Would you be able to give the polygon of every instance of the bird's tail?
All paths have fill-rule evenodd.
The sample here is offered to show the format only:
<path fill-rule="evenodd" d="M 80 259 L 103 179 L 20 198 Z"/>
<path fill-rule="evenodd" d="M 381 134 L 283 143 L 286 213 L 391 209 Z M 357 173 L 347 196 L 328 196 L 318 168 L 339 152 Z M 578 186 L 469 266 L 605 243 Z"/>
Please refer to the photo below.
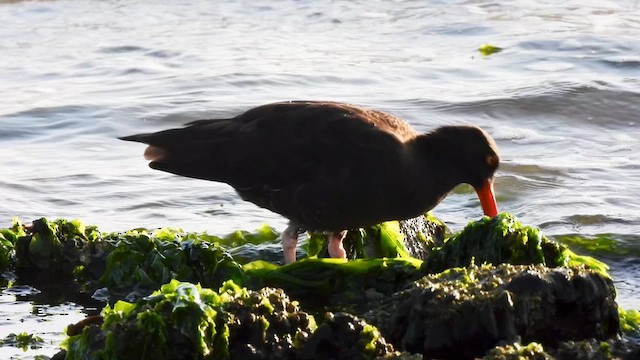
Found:
<path fill-rule="evenodd" d="M 159 146 L 149 145 L 144 152 L 144 158 L 147 160 L 161 162 L 167 158 L 167 151 Z M 119 137 L 120 140 L 138 142 L 147 144 L 151 143 L 150 139 L 152 134 L 139 134 L 135 135 Z"/>
<path fill-rule="evenodd" d="M 189 177 L 212 180 L 216 180 L 220 177 L 219 170 L 219 162 L 217 157 L 211 156 L 218 152 L 215 148 L 217 142 L 188 139 L 184 138 L 180 132 L 182 129 L 175 129 L 158 133 L 142 134 L 120 137 L 119 139 L 126 141 L 140 142 L 148 145 L 144 152 L 144 158 L 150 161 L 149 166 L 154 169 Z"/>

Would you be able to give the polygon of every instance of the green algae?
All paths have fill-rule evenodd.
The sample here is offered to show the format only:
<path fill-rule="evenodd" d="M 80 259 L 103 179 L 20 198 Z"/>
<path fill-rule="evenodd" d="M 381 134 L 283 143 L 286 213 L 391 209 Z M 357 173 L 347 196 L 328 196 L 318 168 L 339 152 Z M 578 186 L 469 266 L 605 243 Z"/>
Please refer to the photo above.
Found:
<path fill-rule="evenodd" d="M 503 213 L 493 219 L 485 218 L 472 223 L 437 247 L 435 242 L 429 243 L 425 262 L 412 258 L 405 245 L 405 231 L 397 221 L 386 222 L 369 228 L 350 231 L 344 245 L 353 261 L 318 258 L 326 255 L 326 238 L 320 234 L 312 234 L 303 246 L 308 258 L 286 266 L 275 265 L 282 259 L 278 232 L 265 225 L 253 232 L 237 231 L 223 237 L 200 233 L 186 233 L 180 229 L 166 228 L 155 230 L 137 229 L 115 233 L 102 233 L 94 226 L 86 226 L 79 220 L 63 220 L 49 221 L 44 218 L 35 221 L 26 231 L 17 220 L 10 229 L 3 229 L 1 233 L 8 246 L 7 254 L 11 258 L 10 243 L 15 243 L 15 256 L 19 267 L 45 269 L 60 267 L 67 270 L 72 269 L 75 278 L 88 292 L 103 288 L 99 295 L 111 299 L 134 299 L 146 296 L 163 284 L 173 279 L 201 284 L 206 287 L 217 288 L 226 280 L 232 279 L 235 283 L 255 289 L 265 286 L 281 287 L 303 299 L 315 297 L 319 301 L 351 303 L 368 299 L 365 295 L 390 294 L 426 272 L 435 273 L 454 267 L 467 266 L 473 262 L 484 263 L 541 264 L 552 267 L 585 265 L 606 274 L 606 265 L 590 257 L 576 255 L 563 245 L 551 241 L 537 229 L 522 225 L 510 215 Z M 342 296 L 308 296 L 319 293 L 313 289 L 321 289 L 323 294 L 341 294 Z M 430 213 L 424 218 L 431 223 L 439 223 Z M 410 235 L 420 237 L 420 231 Z"/>
<path fill-rule="evenodd" d="M 640 354 L 640 349 L 636 346 L 630 345 L 628 341 L 620 337 L 616 337 L 605 341 L 601 341 L 594 339 L 588 339 L 576 341 L 571 340 L 562 342 L 555 347 L 547 346 L 535 342 L 523 345 L 518 342 L 495 347 L 489 351 L 482 359 L 485 360 L 522 360 L 526 359 L 537 360 L 574 360 L 637 359 Z"/>
<path fill-rule="evenodd" d="M 603 234 L 587 235 L 572 234 L 553 236 L 556 240 L 571 247 L 593 255 L 608 256 L 626 256 L 635 257 L 640 256 L 639 238 L 637 235 L 621 234 L 601 233 Z"/>
<path fill-rule="evenodd" d="M 248 278 L 248 287 L 257 288 L 266 286 L 283 288 L 289 294 L 309 303 L 331 305 L 360 303 L 367 300 L 367 294 L 384 294 L 388 295 L 399 290 L 411 281 L 421 277 L 420 269 L 422 261 L 410 258 L 380 259 L 359 259 L 348 261 L 341 259 L 321 259 L 314 258 L 301 260 L 282 266 L 258 260 L 242 266 Z"/>
<path fill-rule="evenodd" d="M 621 328 L 625 333 L 629 334 L 640 333 L 640 311 L 634 309 L 626 310 L 619 308 L 620 320 L 620 324 Z"/>
<path fill-rule="evenodd" d="M 102 311 L 104 322 L 101 328 L 87 327 L 78 335 L 70 337 L 60 346 L 67 351 L 66 359 L 116 359 L 121 358 L 156 359 L 169 359 L 170 355 L 168 341 L 171 335 L 188 339 L 192 348 L 192 352 L 201 358 L 209 354 L 212 350 L 216 332 L 215 317 L 217 313 L 215 309 L 220 303 L 220 296 L 209 289 L 203 289 L 198 285 L 182 284 L 175 280 L 163 286 L 149 298 L 138 303 L 119 301 L 112 307 L 108 305 Z"/>
<path fill-rule="evenodd" d="M 36 349 L 40 348 L 45 344 L 42 338 L 38 336 L 24 332 L 16 334 L 12 333 L 3 339 L 0 339 L 0 346 L 9 346 L 19 348 L 26 352 L 29 349 Z"/>
<path fill-rule="evenodd" d="M 405 236 L 401 230 L 399 221 L 388 221 L 370 227 L 358 229 L 349 230 L 343 242 L 348 259 L 383 258 L 411 258 L 406 246 L 405 245 Z M 327 247 L 328 241 L 326 237 L 323 233 L 312 232 L 309 237 L 310 238 L 301 245 L 306 252 L 306 256 L 311 258 L 318 257 L 328 257 Z"/>
<path fill-rule="evenodd" d="M 393 347 L 385 343 L 375 327 L 350 315 L 335 315 L 318 328 L 313 316 L 301 311 L 298 303 L 289 299 L 282 290 L 265 288 L 255 291 L 242 288 L 230 281 L 225 283 L 217 292 L 189 283 L 182 283 L 174 280 L 151 295 L 134 303 L 119 301 L 113 307 L 107 306 L 103 311 L 104 323 L 100 326 L 85 327 L 81 334 L 68 337 L 62 346 L 67 352 L 66 359 L 117 359 L 124 358 L 147 359 L 224 359 L 244 358 L 265 359 L 297 358 L 304 359 L 316 358 L 318 349 L 334 346 L 359 358 L 373 358 L 393 351 Z"/>
<path fill-rule="evenodd" d="M 543 345 L 535 342 L 532 342 L 526 345 L 523 345 L 519 343 L 514 343 L 496 347 L 488 352 L 482 359 L 485 360 L 523 360 L 525 359 L 530 360 L 550 360 L 554 358 L 545 352 Z"/>
<path fill-rule="evenodd" d="M 133 300 L 145 296 L 172 279 L 200 284 L 214 289 L 230 278 L 240 285 L 248 283 L 257 288 L 262 284 L 274 284 L 291 289 L 299 286 L 302 293 L 317 285 L 332 291 L 345 293 L 350 300 L 370 286 L 387 294 L 400 285 L 413 278 L 421 262 L 410 257 L 403 243 L 403 236 L 397 222 L 388 222 L 369 228 L 350 232 L 350 236 L 354 257 L 368 258 L 368 262 L 336 265 L 332 259 L 317 259 L 321 251 L 326 251 L 326 240 L 313 233 L 306 246 L 310 251 L 309 257 L 316 260 L 287 267 L 250 265 L 252 279 L 248 282 L 246 270 L 241 267 L 259 258 L 277 262 L 282 258 L 278 233 L 266 225 L 253 232 L 237 231 L 223 237 L 200 233 L 188 233 L 176 228 L 164 228 L 153 231 L 138 228 L 124 232 L 102 233 L 94 226 L 85 226 L 81 221 L 60 219 L 53 221 L 42 218 L 33 222 L 32 226 L 24 227 L 18 222 L 1 233 L 7 241 L 8 262 L 13 258 L 12 243 L 15 243 L 15 257 L 19 267 L 27 269 L 54 269 L 62 273 L 70 273 L 87 292 L 99 291 L 95 296 L 113 301 L 120 299 Z M 398 261 L 379 258 L 384 256 L 404 258 Z M 270 251 L 270 256 L 261 256 Z"/>
<path fill-rule="evenodd" d="M 478 51 L 484 56 L 487 56 L 503 51 L 503 48 L 490 44 L 486 43 L 479 45 Z"/>
<path fill-rule="evenodd" d="M 460 232 L 447 239 L 444 245 L 434 251 L 424 263 L 425 270 L 431 273 L 436 273 L 452 267 L 464 267 L 474 262 L 495 264 L 506 263 L 519 265 L 540 264 L 550 267 L 569 266 L 577 266 L 582 264 L 603 274 L 607 274 L 607 265 L 591 257 L 578 255 L 569 250 L 566 246 L 553 241 L 544 236 L 540 230 L 529 226 L 524 226 L 508 213 L 502 213 L 493 218 L 485 217 L 478 221 L 471 222 Z"/>
<path fill-rule="evenodd" d="M 552 346 L 563 340 L 592 338 L 605 339 L 617 334 L 620 326 L 615 298 L 615 291 L 612 280 L 583 266 L 579 268 L 549 268 L 542 265 L 519 265 L 501 264 L 496 266 L 485 264 L 481 266 L 471 265 L 465 268 L 453 268 L 440 273 L 428 275 L 415 282 L 405 290 L 395 293 L 389 302 L 384 302 L 373 312 L 367 313 L 366 320 L 378 326 L 387 340 L 395 344 L 402 344 L 402 350 L 424 354 L 426 358 L 476 358 L 500 342 L 520 340 L 527 342 L 537 342 Z"/>
<path fill-rule="evenodd" d="M 3 270 L 7 268 L 12 265 L 14 258 L 14 243 L 9 239 L 2 233 L 0 231 L 0 270 Z"/>
<path fill-rule="evenodd" d="M 150 234 L 146 231 L 132 230 L 106 239 L 112 247 L 106 258 L 106 265 L 103 273 L 98 280 L 98 286 L 108 287 L 110 293 L 119 294 L 123 293 L 146 295 L 150 289 L 158 288 L 161 284 L 166 283 L 173 279 L 198 283 L 208 287 L 218 287 L 225 281 L 231 279 L 241 284 L 244 283 L 244 274 L 240 266 L 221 246 L 204 240 L 193 234 L 184 234 L 178 229 L 163 228 Z M 86 263 L 83 268 L 91 267 L 91 263 Z"/>
<path fill-rule="evenodd" d="M 382 257 L 386 257 L 393 258 L 397 257 L 402 258 L 410 258 L 410 255 L 404 245 L 404 236 L 400 230 L 399 222 L 395 221 L 382 223 L 373 228 L 379 230 L 379 234 Z"/>
<path fill-rule="evenodd" d="M 592 258 L 575 254 L 565 246 L 549 240 L 538 230 L 521 224 L 506 213 L 493 219 L 485 218 L 472 223 L 440 245 L 425 233 L 420 240 L 436 250 L 427 254 L 425 262 L 411 257 L 405 241 L 406 233 L 398 222 L 388 222 L 369 228 L 350 231 L 345 243 L 351 261 L 326 258 L 326 238 L 321 234 L 313 234 L 300 245 L 308 257 L 283 267 L 276 264 L 282 257 L 278 233 L 266 225 L 253 232 L 237 231 L 222 237 L 199 233 L 186 233 L 179 229 L 165 228 L 154 231 L 136 229 L 121 233 L 100 233 L 95 226 L 86 226 L 79 221 L 37 219 L 32 226 L 25 228 L 16 220 L 10 229 L 0 229 L 0 246 L 6 245 L 8 266 L 42 269 L 74 269 L 75 278 L 90 292 L 101 286 L 111 295 L 111 300 L 129 299 L 113 303 L 104 310 L 105 322 L 102 327 L 92 326 L 69 338 L 65 346 L 79 358 L 96 359 L 118 359 L 125 339 L 140 348 L 132 350 L 142 358 L 243 358 L 254 354 L 255 346 L 241 348 L 239 344 L 261 344 L 260 356 L 277 358 L 290 351 L 308 351 L 297 353 L 298 358 L 312 358 L 308 340 L 312 334 L 316 345 L 330 340 L 339 348 L 344 345 L 343 332 L 333 324 L 318 334 L 310 330 L 299 335 L 287 335 L 288 342 L 266 349 L 266 344 L 281 341 L 280 336 L 269 338 L 270 329 L 278 328 L 279 320 L 255 315 L 279 312 L 272 296 L 254 295 L 272 287 L 280 287 L 303 304 L 335 309 L 354 309 L 353 304 L 382 301 L 386 296 L 394 294 L 428 271 L 440 280 L 441 298 L 488 300 L 492 297 L 478 289 L 478 274 L 454 267 L 476 263 L 497 265 L 504 262 L 520 264 L 540 264 L 552 267 L 577 267 L 565 271 L 582 271 L 585 266 L 606 274 L 606 265 Z M 377 326 L 362 324 L 355 327 L 358 353 L 378 356 L 388 350 Z M 163 299 L 165 305 L 155 308 L 148 304 L 158 293 L 144 298 L 164 283 L 175 284 L 171 279 L 202 284 L 198 294 L 211 299 L 205 301 L 195 299 L 193 291 L 173 289 Z M 638 312 L 620 310 L 620 326 L 638 330 Z M 230 319 L 238 320 L 238 314 L 243 314 L 243 323 L 250 323 L 251 341 L 238 340 L 238 327 Z M 497 277 L 482 282 L 487 286 L 498 286 L 501 280 Z M 351 319 L 339 325 L 351 329 L 357 321 Z M 541 285 L 533 278 L 520 281 L 526 285 Z M 228 287 L 211 295 L 202 289 Z M 170 316 L 176 312 L 181 319 L 192 319 L 182 324 Z M 210 302 L 215 315 L 202 305 Z M 215 296 L 234 300 L 213 300 Z M 147 300 L 147 309 L 138 307 Z M 209 318 L 213 318 L 214 328 L 210 324 Z M 539 308 L 536 317 L 544 312 Z"/>
<path fill-rule="evenodd" d="M 294 358 L 302 360 L 321 359 L 381 359 L 395 354 L 394 347 L 383 338 L 377 328 L 358 317 L 348 313 L 326 313 L 322 323 L 305 342 Z"/>
<path fill-rule="evenodd" d="M 12 226 L 10 228 L 0 229 L 0 271 L 7 269 L 15 264 L 15 245 L 19 238 L 25 235 L 25 232 L 22 224 L 18 218 L 14 218 Z"/>
<path fill-rule="evenodd" d="M 238 284 L 255 289 L 265 286 L 281 287 L 303 299 L 312 298 L 349 303 L 369 299 L 362 295 L 390 294 L 426 272 L 435 273 L 454 267 L 466 266 L 472 262 L 483 263 L 543 264 L 547 266 L 576 266 L 584 264 L 606 274 L 606 265 L 590 257 L 576 255 L 563 245 L 551 241 L 537 229 L 520 224 L 511 215 L 503 213 L 493 219 L 485 218 L 471 223 L 462 231 L 452 236 L 437 248 L 435 242 L 428 242 L 425 263 L 409 256 L 404 237 L 406 232 L 397 221 L 387 222 L 368 228 L 349 231 L 345 244 L 350 258 L 357 260 L 348 262 L 318 257 L 326 255 L 326 238 L 321 234 L 312 234 L 303 246 L 308 258 L 286 266 L 275 265 L 282 258 L 278 232 L 265 225 L 253 232 L 237 231 L 223 237 L 200 233 L 186 233 L 180 229 L 166 228 L 153 231 L 138 229 L 114 233 L 102 233 L 94 226 L 86 226 L 79 220 L 63 220 L 49 221 L 44 218 L 35 221 L 26 231 L 17 220 L 10 229 L 3 229 L 0 233 L 7 242 L 8 258 L 12 257 L 9 243 L 15 243 L 15 256 L 19 267 L 43 269 L 58 267 L 73 272 L 75 279 L 89 292 L 101 289 L 99 296 L 113 301 L 124 298 L 131 300 L 148 295 L 155 289 L 173 279 L 201 284 L 206 287 L 217 288 L 226 280 L 231 279 Z M 308 296 L 315 288 L 323 290 L 322 294 L 341 294 L 342 296 Z M 430 214 L 426 214 L 425 220 L 447 229 Z M 412 232 L 411 236 L 420 237 L 421 232 Z"/>
<path fill-rule="evenodd" d="M 403 284 L 416 277 L 421 261 L 407 257 L 403 260 L 399 259 L 365 259 L 346 262 L 338 259 L 318 258 L 305 259 L 282 267 L 270 262 L 259 260 L 243 264 L 233 257 L 210 236 L 204 238 L 192 233 L 184 234 L 174 229 L 161 229 L 151 234 L 143 230 L 136 230 L 110 236 L 117 239 L 111 249 L 107 250 L 106 265 L 96 285 L 108 288 L 111 297 L 133 299 L 148 294 L 151 290 L 172 279 L 197 283 L 207 287 L 218 287 L 224 280 L 231 279 L 238 284 L 255 289 L 267 286 L 281 287 L 303 296 L 313 289 L 323 289 L 326 294 L 344 293 L 344 300 L 356 299 L 366 288 L 374 288 L 385 293 L 390 293 L 397 288 L 397 284 Z M 92 266 L 89 262 L 76 270 L 79 277 Z M 268 235 L 266 242 L 272 241 L 272 235 Z M 234 244 L 241 243 L 235 238 Z M 112 238 L 109 243 L 114 243 Z"/>

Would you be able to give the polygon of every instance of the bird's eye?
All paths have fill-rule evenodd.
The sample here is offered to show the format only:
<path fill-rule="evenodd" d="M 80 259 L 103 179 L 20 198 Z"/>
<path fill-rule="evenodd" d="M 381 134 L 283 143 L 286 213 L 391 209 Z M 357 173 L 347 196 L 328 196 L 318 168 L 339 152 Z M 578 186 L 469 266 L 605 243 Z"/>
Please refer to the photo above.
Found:
<path fill-rule="evenodd" d="M 493 155 L 488 155 L 486 159 L 486 161 L 487 165 L 491 168 L 497 168 L 499 160 L 498 160 L 497 156 Z"/>

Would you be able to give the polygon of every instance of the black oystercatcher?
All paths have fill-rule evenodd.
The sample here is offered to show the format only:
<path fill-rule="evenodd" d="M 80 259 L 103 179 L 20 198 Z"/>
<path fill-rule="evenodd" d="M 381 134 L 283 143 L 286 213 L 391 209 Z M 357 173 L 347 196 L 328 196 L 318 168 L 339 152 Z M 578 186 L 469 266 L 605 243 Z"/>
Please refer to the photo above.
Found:
<path fill-rule="evenodd" d="M 433 208 L 459 183 L 468 183 L 475 188 L 485 214 L 492 217 L 498 214 L 493 188 L 493 176 L 500 162 L 496 144 L 486 132 L 476 126 L 443 126 L 427 134 L 419 134 L 407 123 L 395 116 L 358 106 L 333 102 L 292 101 L 265 105 L 250 110 L 234 118 L 196 121 L 183 128 L 124 137 L 121 139 L 149 144 L 144 154 L 151 168 L 189 177 L 229 183 L 243 199 L 287 217 L 291 223 L 282 236 L 285 264 L 295 261 L 298 235 L 304 231 L 325 231 L 330 233 L 329 252 L 332 257 L 345 257 L 342 241 L 348 229 L 370 226 L 384 221 L 405 219 L 417 216 Z"/>

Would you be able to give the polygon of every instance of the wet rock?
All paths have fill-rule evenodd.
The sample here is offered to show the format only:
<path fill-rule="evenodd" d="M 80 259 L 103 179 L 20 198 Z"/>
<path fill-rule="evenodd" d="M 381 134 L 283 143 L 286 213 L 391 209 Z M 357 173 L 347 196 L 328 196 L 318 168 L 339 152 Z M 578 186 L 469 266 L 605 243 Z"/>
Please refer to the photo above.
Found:
<path fill-rule="evenodd" d="M 378 325 L 384 336 L 398 348 L 413 353 L 422 353 L 427 357 L 456 359 L 482 356 L 489 349 L 501 342 L 511 343 L 521 339 L 524 343 L 537 342 L 554 347 L 561 341 L 591 338 L 604 339 L 615 335 L 619 330 L 618 310 L 615 301 L 615 290 L 611 280 L 593 271 L 582 268 L 564 268 L 550 269 L 539 265 L 519 266 L 508 265 L 472 267 L 451 269 L 439 274 L 424 277 L 407 290 L 397 293 L 385 304 L 365 316 L 369 322 Z"/>
<path fill-rule="evenodd" d="M 570 341 L 562 342 L 555 348 L 550 347 L 544 348 L 540 343 L 531 343 L 524 345 L 517 343 L 499 346 L 492 349 L 481 359 L 486 360 L 518 360 L 522 359 L 543 360 L 606 360 L 610 359 L 633 360 L 640 359 L 640 344 L 637 339 L 625 336 L 621 337 L 616 337 L 605 341 L 592 339 L 588 339 L 579 341 Z"/>
<path fill-rule="evenodd" d="M 232 359 L 284 359 L 293 357 L 294 346 L 304 341 L 316 327 L 315 320 L 312 316 L 300 310 L 297 302 L 291 301 L 282 290 L 266 288 L 258 291 L 249 291 L 249 299 L 242 301 L 234 301 L 225 307 L 229 330 L 229 353 Z"/>
<path fill-rule="evenodd" d="M 633 360 L 640 359 L 640 339 L 626 336 L 621 337 L 617 337 L 604 341 L 593 339 L 588 339 L 580 341 L 570 341 L 561 343 L 552 353 L 557 360 L 599 360 L 612 359 Z"/>
<path fill-rule="evenodd" d="M 428 213 L 414 218 L 398 221 L 389 221 L 366 228 L 350 230 L 344 240 L 344 245 L 348 259 L 369 258 L 378 258 L 385 257 L 390 258 L 401 257 L 405 258 L 409 257 L 424 260 L 435 248 L 443 245 L 445 236 L 450 232 L 444 223 Z M 308 251 L 306 255 L 324 257 L 328 257 L 327 244 L 324 234 L 312 234 L 309 240 L 310 248 L 323 247 L 320 251 Z"/>
<path fill-rule="evenodd" d="M 75 331 L 62 345 L 68 357 L 76 359 L 88 359 L 99 358 L 100 354 L 111 354 L 112 358 L 159 359 L 199 359 L 208 358 L 231 359 L 289 359 L 294 357 L 294 349 L 305 341 L 316 328 L 314 317 L 301 311 L 297 302 L 290 300 L 282 290 L 265 288 L 258 291 L 250 291 L 228 282 L 217 292 L 192 284 L 173 281 L 150 296 L 135 303 L 119 302 L 103 311 L 104 322 L 101 326 L 93 323 L 83 324 L 80 332 Z"/>
<path fill-rule="evenodd" d="M 334 359 L 338 360 L 357 359 L 370 359 L 389 355 L 394 353 L 393 346 L 384 339 L 376 328 L 362 320 L 350 314 L 344 313 L 338 313 L 334 314 L 329 314 L 328 318 L 309 338 L 305 343 L 301 350 L 297 352 L 296 358 L 303 360 L 320 359 Z"/>
<path fill-rule="evenodd" d="M 425 260 L 433 250 L 434 248 L 442 246 L 444 243 L 445 237 L 449 234 L 449 230 L 444 223 L 434 217 L 429 212 L 425 215 L 414 218 L 400 221 L 400 229 L 404 236 L 404 244 L 408 251 L 410 256 L 418 259 Z"/>
<path fill-rule="evenodd" d="M 507 345 L 497 346 L 489 351 L 482 359 L 485 360 L 519 360 L 523 359 L 532 360 L 553 360 L 554 358 L 546 352 L 542 345 L 535 343 L 531 343 L 525 346 L 517 343 Z"/>
<path fill-rule="evenodd" d="M 150 296 L 135 303 L 119 302 L 103 311 L 103 316 L 91 317 L 69 327 L 67 340 L 62 344 L 68 358 L 79 359 L 100 358 L 101 354 L 110 354 L 111 358 L 163 359 L 368 359 L 395 354 L 393 347 L 381 336 L 377 328 L 352 315 L 344 313 L 331 314 L 321 326 L 317 327 L 314 317 L 301 310 L 297 302 L 291 301 L 281 289 L 264 288 L 258 291 L 251 291 L 228 282 L 217 292 L 191 284 L 172 281 Z"/>

